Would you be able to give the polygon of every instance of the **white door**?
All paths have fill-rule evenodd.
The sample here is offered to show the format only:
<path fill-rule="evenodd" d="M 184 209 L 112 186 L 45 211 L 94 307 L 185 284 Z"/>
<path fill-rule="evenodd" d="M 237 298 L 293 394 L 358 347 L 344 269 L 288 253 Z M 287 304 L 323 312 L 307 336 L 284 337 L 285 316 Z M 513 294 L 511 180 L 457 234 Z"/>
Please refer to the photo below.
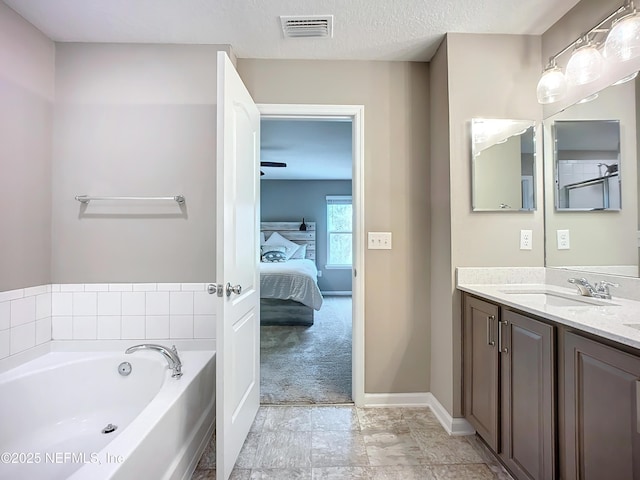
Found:
<path fill-rule="evenodd" d="M 220 296 L 217 309 L 216 394 L 216 458 L 217 480 L 228 479 L 259 407 L 259 260 L 258 256 L 259 236 L 259 167 L 260 115 L 258 110 L 226 54 L 218 52 L 217 119 L 217 236 L 216 273 Z"/>

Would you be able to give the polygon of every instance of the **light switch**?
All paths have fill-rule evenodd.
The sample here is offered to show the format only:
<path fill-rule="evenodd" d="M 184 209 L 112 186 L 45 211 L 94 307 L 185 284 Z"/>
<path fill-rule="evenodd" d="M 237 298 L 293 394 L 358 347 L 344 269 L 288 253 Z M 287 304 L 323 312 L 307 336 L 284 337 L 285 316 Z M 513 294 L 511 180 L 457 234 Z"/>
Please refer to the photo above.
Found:
<path fill-rule="evenodd" d="M 392 232 L 368 232 L 368 249 L 392 249 Z"/>

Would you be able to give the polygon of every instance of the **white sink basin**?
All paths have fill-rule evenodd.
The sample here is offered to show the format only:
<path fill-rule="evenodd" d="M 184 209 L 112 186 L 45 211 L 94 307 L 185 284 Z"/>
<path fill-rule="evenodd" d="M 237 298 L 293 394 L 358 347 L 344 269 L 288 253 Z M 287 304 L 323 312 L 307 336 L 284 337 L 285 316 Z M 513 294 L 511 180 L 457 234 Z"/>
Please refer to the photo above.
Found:
<path fill-rule="evenodd" d="M 585 306 L 609 306 L 616 305 L 610 302 L 590 297 L 580 296 L 576 294 L 568 294 L 543 290 L 503 290 L 502 293 L 520 297 L 524 300 L 551 306 L 560 307 Z"/>

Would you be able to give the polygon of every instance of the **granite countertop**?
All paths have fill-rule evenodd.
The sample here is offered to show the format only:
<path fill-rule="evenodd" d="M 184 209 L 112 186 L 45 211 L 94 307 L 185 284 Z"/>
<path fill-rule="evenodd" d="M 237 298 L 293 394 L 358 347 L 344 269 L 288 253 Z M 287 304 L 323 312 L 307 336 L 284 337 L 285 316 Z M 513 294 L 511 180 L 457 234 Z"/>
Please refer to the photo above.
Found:
<path fill-rule="evenodd" d="M 636 348 L 640 349 L 640 301 L 614 297 L 610 300 L 579 296 L 575 288 L 566 288 L 542 283 L 504 284 L 471 284 L 463 283 L 457 285 L 458 289 L 519 310 L 544 318 Z M 580 301 L 593 302 L 593 304 L 581 304 Z M 549 297 L 542 293 L 555 294 Z"/>

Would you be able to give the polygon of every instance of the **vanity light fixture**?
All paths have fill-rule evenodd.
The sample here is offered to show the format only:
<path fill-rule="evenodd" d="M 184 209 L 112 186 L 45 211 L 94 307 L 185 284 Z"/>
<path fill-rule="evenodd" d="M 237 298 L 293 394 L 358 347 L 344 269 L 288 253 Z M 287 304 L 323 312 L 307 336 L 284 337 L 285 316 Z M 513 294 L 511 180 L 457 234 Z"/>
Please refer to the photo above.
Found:
<path fill-rule="evenodd" d="M 583 45 L 577 46 L 570 58 L 566 67 L 566 77 L 568 85 L 583 85 L 594 81 L 602 76 L 604 65 L 604 60 L 601 53 L 591 41 L 585 36 L 582 41 Z"/>
<path fill-rule="evenodd" d="M 567 89 L 567 82 L 564 74 L 560 68 L 556 65 L 555 58 L 552 58 L 549 64 L 544 71 L 537 85 L 537 96 L 539 103 L 544 104 L 554 103 L 565 96 Z"/>
<path fill-rule="evenodd" d="M 605 42 L 604 49 L 604 55 L 607 59 L 622 62 L 627 61 L 640 55 L 640 16 L 636 10 L 632 1 L 628 4 L 631 13 L 613 22 L 611 30 Z"/>
<path fill-rule="evenodd" d="M 569 87 L 587 84 L 599 79 L 607 65 L 614 62 L 624 62 L 640 55 L 640 14 L 636 11 L 633 0 L 628 0 L 603 20 L 550 58 L 548 63 L 537 85 L 537 94 L 538 102 L 542 104 L 548 104 L 556 102 L 564 98 Z M 558 66 L 556 59 L 571 50 L 572 54 L 567 64 L 566 73 Z"/>

